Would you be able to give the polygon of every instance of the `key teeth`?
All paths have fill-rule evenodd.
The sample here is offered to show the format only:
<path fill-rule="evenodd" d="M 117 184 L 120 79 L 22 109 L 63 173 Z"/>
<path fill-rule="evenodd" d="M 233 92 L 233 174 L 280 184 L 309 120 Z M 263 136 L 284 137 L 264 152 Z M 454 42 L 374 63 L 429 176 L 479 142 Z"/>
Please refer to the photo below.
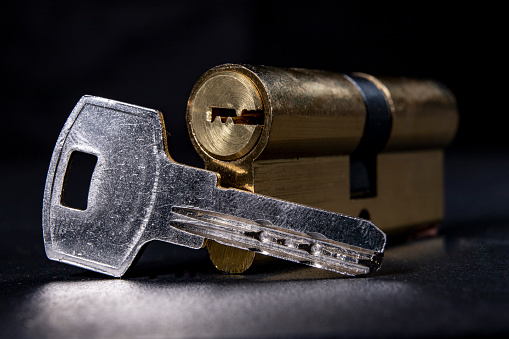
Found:
<path fill-rule="evenodd" d="M 352 276 L 369 274 L 379 269 L 383 258 L 383 253 L 360 248 L 326 239 L 323 235 L 315 234 L 310 235 L 273 226 L 270 222 L 262 221 L 243 220 L 239 218 L 189 207 L 173 207 L 172 212 L 179 216 L 171 222 L 173 226 L 191 233 L 197 234 L 225 245 L 258 252 L 275 257 L 300 263 Z"/>

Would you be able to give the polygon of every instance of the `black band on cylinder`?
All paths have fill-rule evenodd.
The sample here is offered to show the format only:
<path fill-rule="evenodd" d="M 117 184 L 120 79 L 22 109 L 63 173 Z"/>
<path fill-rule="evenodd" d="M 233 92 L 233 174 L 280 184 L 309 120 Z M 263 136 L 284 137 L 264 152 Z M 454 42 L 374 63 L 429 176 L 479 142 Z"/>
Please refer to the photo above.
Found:
<path fill-rule="evenodd" d="M 346 76 L 357 88 L 363 97 L 367 113 L 365 126 L 363 136 L 357 148 L 354 152 L 362 154 L 369 153 L 378 153 L 385 147 L 390 135 L 392 127 L 392 116 L 391 111 L 384 94 L 374 83 L 365 78 L 357 76 Z"/>
<path fill-rule="evenodd" d="M 366 109 L 366 120 L 362 137 L 357 147 L 350 156 L 350 190 L 351 198 L 365 198 L 377 196 L 377 153 L 383 150 L 389 139 L 392 127 L 392 116 L 390 107 L 383 92 L 372 82 L 362 77 L 356 76 L 347 77 L 356 87 L 362 95 Z"/>

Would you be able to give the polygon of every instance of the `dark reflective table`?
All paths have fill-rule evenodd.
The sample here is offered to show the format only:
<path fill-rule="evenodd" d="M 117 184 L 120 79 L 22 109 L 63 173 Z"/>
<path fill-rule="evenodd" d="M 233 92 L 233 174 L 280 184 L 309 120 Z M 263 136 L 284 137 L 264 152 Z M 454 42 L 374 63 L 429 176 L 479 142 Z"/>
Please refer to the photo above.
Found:
<path fill-rule="evenodd" d="M 447 217 L 438 236 L 391 246 L 387 249 L 382 269 L 373 276 L 356 278 L 343 277 L 331 272 L 260 256 L 248 272 L 241 275 L 222 274 L 213 268 L 204 250 L 190 250 L 162 243 L 153 243 L 124 279 L 114 279 L 66 265 L 50 261 L 45 257 L 40 226 L 40 208 L 47 164 L 21 161 L 2 168 L 1 185 L 10 194 L 1 194 L 2 223 L 0 229 L 0 338 L 65 338 L 188 337 L 192 338 L 325 337 L 436 337 L 493 336 L 509 333 L 509 212 L 506 205 L 509 199 L 509 155 L 503 150 L 490 152 L 464 149 L 448 152 L 446 160 Z"/>

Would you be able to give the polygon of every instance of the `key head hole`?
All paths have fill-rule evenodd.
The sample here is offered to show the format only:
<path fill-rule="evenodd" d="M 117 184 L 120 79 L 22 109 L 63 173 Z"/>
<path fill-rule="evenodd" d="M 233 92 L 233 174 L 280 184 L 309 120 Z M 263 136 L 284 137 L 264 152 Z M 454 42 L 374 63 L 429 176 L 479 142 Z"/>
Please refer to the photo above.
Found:
<path fill-rule="evenodd" d="M 79 151 L 73 151 L 69 159 L 69 162 L 67 166 L 61 193 L 61 204 L 64 206 L 80 210 L 86 210 L 88 206 L 88 198 L 91 180 L 97 161 L 97 156 Z"/>

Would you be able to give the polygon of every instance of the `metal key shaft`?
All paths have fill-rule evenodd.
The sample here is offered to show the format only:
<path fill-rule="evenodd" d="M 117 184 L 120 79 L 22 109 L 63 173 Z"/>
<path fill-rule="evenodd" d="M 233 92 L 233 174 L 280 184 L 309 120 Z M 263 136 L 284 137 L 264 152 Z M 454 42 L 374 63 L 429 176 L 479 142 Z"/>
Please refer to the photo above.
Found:
<path fill-rule="evenodd" d="M 205 239 L 211 239 L 223 244 L 350 275 L 367 274 L 380 268 L 386 241 L 385 234 L 369 221 L 234 189 L 225 189 L 218 186 L 218 175 L 212 172 L 179 164 L 173 161 L 168 154 L 162 115 L 157 111 L 102 98 L 86 96 L 79 101 L 64 126 L 55 147 L 47 177 L 43 205 L 43 228 L 46 251 L 49 258 L 114 276 L 122 276 L 133 261 L 142 246 L 151 241 L 158 240 L 192 248 L 202 248 Z M 80 209 L 67 206 L 64 198 L 66 179 L 70 170 L 69 162 L 74 153 L 85 153 L 96 157 L 97 161 L 91 179 L 86 208 Z"/>

